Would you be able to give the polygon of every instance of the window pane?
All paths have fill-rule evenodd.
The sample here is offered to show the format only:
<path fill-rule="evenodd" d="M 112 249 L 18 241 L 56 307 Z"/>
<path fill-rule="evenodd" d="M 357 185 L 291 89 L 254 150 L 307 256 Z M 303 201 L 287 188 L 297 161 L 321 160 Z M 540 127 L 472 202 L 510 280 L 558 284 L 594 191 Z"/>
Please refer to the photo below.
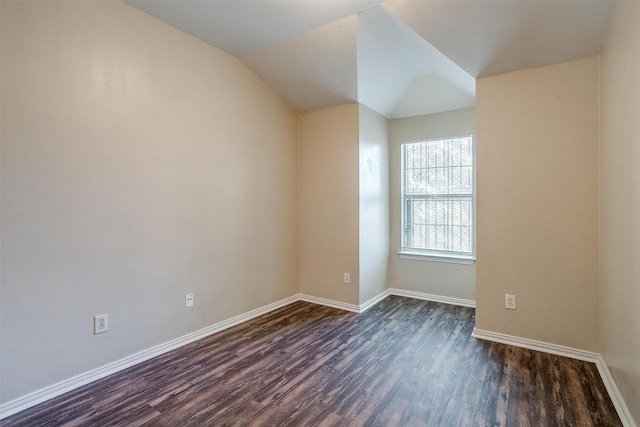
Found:
<path fill-rule="evenodd" d="M 403 144 L 403 196 L 404 200 L 403 231 L 403 248 L 458 253 L 468 255 L 472 254 L 473 242 L 473 150 L 471 137 L 437 140 Z"/>

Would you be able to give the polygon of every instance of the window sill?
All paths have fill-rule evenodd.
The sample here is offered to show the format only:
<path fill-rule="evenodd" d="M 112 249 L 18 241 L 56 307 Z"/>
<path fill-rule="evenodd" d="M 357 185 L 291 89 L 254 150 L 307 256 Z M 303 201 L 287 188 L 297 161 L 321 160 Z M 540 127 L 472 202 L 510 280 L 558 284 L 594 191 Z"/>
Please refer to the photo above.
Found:
<path fill-rule="evenodd" d="M 458 264 L 471 265 L 475 264 L 475 258 L 470 256 L 452 256 L 436 254 L 425 254 L 417 252 L 399 252 L 398 254 L 399 258 L 405 259 L 425 261 L 436 262 L 453 263 Z"/>

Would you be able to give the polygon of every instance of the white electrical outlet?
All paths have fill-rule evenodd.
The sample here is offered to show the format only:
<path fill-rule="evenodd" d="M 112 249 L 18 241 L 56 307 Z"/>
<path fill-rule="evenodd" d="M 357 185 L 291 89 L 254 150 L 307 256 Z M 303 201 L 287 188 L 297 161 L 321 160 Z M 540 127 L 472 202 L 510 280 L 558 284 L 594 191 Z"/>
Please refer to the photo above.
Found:
<path fill-rule="evenodd" d="M 192 307 L 194 304 L 194 294 L 192 293 L 187 293 L 186 296 L 186 307 Z"/>
<path fill-rule="evenodd" d="M 516 296 L 514 295 L 509 294 L 505 294 L 505 309 L 510 309 L 515 310 L 516 308 Z"/>
<path fill-rule="evenodd" d="M 94 316 L 94 334 L 98 334 L 103 333 L 108 331 L 108 314 L 104 314 L 100 315 Z"/>
<path fill-rule="evenodd" d="M 344 278 L 343 280 L 345 284 L 350 284 L 350 273 L 346 272 L 344 274 Z"/>

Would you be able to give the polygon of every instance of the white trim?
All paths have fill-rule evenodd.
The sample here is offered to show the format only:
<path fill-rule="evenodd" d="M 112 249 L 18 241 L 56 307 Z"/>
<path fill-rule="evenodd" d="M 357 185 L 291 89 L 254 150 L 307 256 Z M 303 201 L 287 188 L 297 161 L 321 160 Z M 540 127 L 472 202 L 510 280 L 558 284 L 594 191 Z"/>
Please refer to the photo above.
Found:
<path fill-rule="evenodd" d="M 450 263 L 468 265 L 474 265 L 476 261 L 474 257 L 438 255 L 432 254 L 424 254 L 413 252 L 402 251 L 398 253 L 399 258 L 404 259 L 423 261 L 436 262 Z"/>
<path fill-rule="evenodd" d="M 303 301 L 316 304 L 330 307 L 360 314 L 377 304 L 391 294 L 390 289 L 386 289 L 386 290 L 375 296 L 362 304 L 358 305 L 343 302 L 304 294 L 298 294 L 299 301 Z"/>
<path fill-rule="evenodd" d="M 304 294 L 298 294 L 297 296 L 300 301 L 303 301 L 317 304 L 339 309 L 356 313 L 360 313 L 360 306 L 353 304 L 323 298 Z"/>
<path fill-rule="evenodd" d="M 210 335 L 290 304 L 301 299 L 295 295 L 233 317 L 196 331 L 139 352 L 103 366 L 72 377 L 15 399 L 0 405 L 0 420 L 82 386 L 140 363 Z"/>
<path fill-rule="evenodd" d="M 598 360 L 599 355 L 594 352 L 586 351 L 560 345 L 524 338 L 474 328 L 472 335 L 474 338 L 486 340 L 542 352 L 594 363 Z"/>
<path fill-rule="evenodd" d="M 363 313 L 364 312 L 378 303 L 383 300 L 388 296 L 391 294 L 390 289 L 387 288 L 387 289 L 359 306 L 359 313 Z"/>
<path fill-rule="evenodd" d="M 555 344 L 498 333 L 474 328 L 472 335 L 475 338 L 514 346 L 575 359 L 593 363 L 595 364 L 597 368 L 618 415 L 624 427 L 637 427 L 615 382 L 609 371 L 605 362 L 600 354 Z"/>
<path fill-rule="evenodd" d="M 614 406 L 619 416 L 624 427 L 637 427 L 620 391 L 617 386 L 610 372 L 606 363 L 601 355 L 598 355 L 598 360 L 595 362 L 601 377 Z"/>
<path fill-rule="evenodd" d="M 473 300 L 462 299 L 453 297 L 440 296 L 436 295 L 418 292 L 405 290 L 394 288 L 390 288 L 389 291 L 390 295 L 394 295 L 418 299 L 431 301 L 453 305 L 475 308 L 476 302 Z"/>

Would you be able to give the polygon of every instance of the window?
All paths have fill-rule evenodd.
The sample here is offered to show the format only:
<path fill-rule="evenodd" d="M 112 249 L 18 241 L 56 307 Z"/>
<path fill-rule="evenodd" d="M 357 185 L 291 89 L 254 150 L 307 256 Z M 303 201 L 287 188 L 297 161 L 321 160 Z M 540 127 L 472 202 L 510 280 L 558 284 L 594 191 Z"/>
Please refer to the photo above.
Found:
<path fill-rule="evenodd" d="M 474 161 L 472 136 L 407 143 L 402 145 L 402 244 L 401 254 L 458 258 L 472 260 L 474 253 L 474 181 Z"/>

